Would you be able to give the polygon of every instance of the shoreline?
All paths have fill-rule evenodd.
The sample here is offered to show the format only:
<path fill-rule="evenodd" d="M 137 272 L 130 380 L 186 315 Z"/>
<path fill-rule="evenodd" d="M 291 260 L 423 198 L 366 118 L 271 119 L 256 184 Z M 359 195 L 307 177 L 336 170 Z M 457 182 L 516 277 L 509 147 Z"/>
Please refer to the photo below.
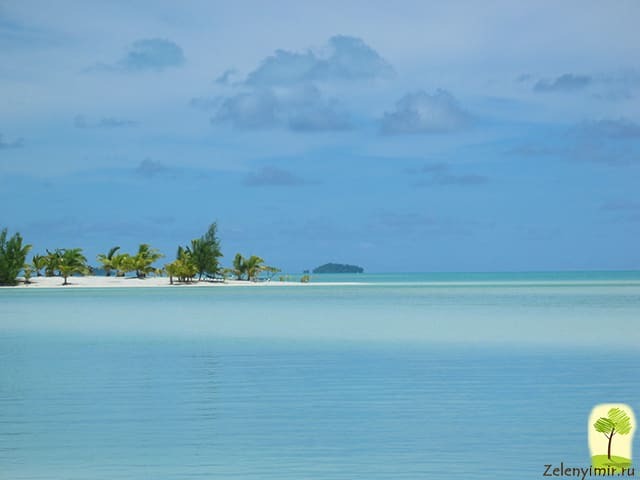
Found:
<path fill-rule="evenodd" d="M 0 289 L 39 289 L 62 288 L 66 289 L 89 288 L 140 288 L 173 287 L 177 288 L 184 287 L 189 288 L 220 287 L 263 287 L 294 286 L 323 285 L 319 283 L 309 283 L 286 281 L 262 281 L 256 282 L 231 279 L 220 281 L 203 280 L 186 283 L 174 281 L 173 286 L 170 282 L 168 277 L 149 277 L 142 279 L 135 277 L 113 277 L 89 275 L 68 277 L 68 285 L 62 285 L 63 277 L 32 277 L 29 284 L 25 284 L 22 277 L 18 278 L 19 284 L 11 286 L 0 286 Z M 342 282 L 337 285 L 352 285 L 357 284 L 350 282 Z"/>
<path fill-rule="evenodd" d="M 5 285 L 0 286 L 0 290 L 15 289 L 59 289 L 146 288 L 161 288 L 174 287 L 178 288 L 233 287 L 258 287 L 334 286 L 421 286 L 437 288 L 491 287 L 516 288 L 584 287 L 640 287 L 640 279 L 563 279 L 541 280 L 537 279 L 525 280 L 521 279 L 508 281 L 502 280 L 467 280 L 413 281 L 405 280 L 397 282 L 391 281 L 339 281 L 313 280 L 307 283 L 292 281 L 273 280 L 256 282 L 252 281 L 231 279 L 214 281 L 206 279 L 189 283 L 179 282 L 175 280 L 173 286 L 169 281 L 169 277 L 149 277 L 142 279 L 135 277 L 123 277 L 87 275 L 68 277 L 69 285 L 62 285 L 63 277 L 32 277 L 29 284 L 25 284 L 23 277 L 18 277 L 18 284 L 13 286 Z"/>

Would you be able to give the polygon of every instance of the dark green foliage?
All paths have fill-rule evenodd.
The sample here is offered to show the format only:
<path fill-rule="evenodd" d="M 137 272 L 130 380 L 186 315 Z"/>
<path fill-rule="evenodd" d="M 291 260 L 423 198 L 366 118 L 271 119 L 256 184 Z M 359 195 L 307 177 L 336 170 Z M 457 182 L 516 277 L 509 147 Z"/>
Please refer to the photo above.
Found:
<path fill-rule="evenodd" d="M 222 255 L 220 247 L 220 242 L 217 236 L 217 225 L 214 221 L 210 226 L 208 230 L 201 238 L 192 240 L 191 245 L 186 248 L 190 255 L 192 261 L 195 265 L 197 269 L 197 273 L 201 280 L 203 275 L 217 275 L 219 268 L 219 259 Z"/>
<path fill-rule="evenodd" d="M 17 277 L 25 265 L 26 257 L 31 248 L 31 245 L 23 245 L 23 239 L 19 233 L 14 234 L 12 237 L 8 238 L 8 232 L 6 228 L 0 232 L 0 285 L 13 285 L 17 284 Z"/>
<path fill-rule="evenodd" d="M 363 273 L 364 269 L 361 267 L 353 265 L 345 264 L 328 263 L 313 269 L 313 274 L 324 273 Z"/>

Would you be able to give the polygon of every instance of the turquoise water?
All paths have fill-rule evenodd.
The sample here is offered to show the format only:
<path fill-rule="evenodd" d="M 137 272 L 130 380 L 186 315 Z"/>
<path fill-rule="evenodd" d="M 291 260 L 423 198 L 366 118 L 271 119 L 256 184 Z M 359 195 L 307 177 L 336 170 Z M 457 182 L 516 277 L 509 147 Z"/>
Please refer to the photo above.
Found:
<path fill-rule="evenodd" d="M 640 414 L 640 327 L 640 283 L 637 276 L 605 274 L 567 279 L 529 277 L 498 281 L 465 277 L 444 281 L 377 278 L 370 285 L 289 287 L 284 286 L 153 289 L 0 290 L 0 479 L 312 479 L 541 478 L 545 464 L 589 465 L 586 431 L 588 411 L 598 402 L 626 402 Z"/>
<path fill-rule="evenodd" d="M 500 283 L 504 282 L 547 283 L 600 282 L 640 282 L 640 271 L 572 271 L 568 272 L 476 272 L 469 273 L 449 272 L 414 273 L 338 274 L 311 274 L 311 279 L 313 283 L 336 282 L 392 283 L 422 283 L 429 284 L 467 282 Z"/>

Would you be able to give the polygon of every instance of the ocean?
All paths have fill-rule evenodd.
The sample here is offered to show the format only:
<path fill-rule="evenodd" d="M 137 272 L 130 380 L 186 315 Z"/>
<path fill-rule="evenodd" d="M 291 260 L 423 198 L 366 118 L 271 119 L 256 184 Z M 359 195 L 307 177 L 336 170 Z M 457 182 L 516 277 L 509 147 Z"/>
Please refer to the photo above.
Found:
<path fill-rule="evenodd" d="M 585 467 L 591 462 L 587 441 L 588 415 L 596 403 L 626 402 L 640 414 L 640 272 L 586 272 L 582 273 L 468 274 L 312 275 L 312 285 L 262 287 L 58 289 L 0 289 L 0 478 L 5 479 L 386 479 L 505 479 L 542 477 L 547 465 Z M 353 285 L 336 285 L 331 281 L 355 281 Z"/>

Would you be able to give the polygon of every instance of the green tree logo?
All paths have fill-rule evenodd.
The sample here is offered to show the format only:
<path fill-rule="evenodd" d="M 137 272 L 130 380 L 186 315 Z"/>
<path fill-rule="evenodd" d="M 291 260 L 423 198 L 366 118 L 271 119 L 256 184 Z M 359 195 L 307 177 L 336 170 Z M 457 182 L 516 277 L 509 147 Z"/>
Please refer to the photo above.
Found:
<path fill-rule="evenodd" d="M 614 436 L 619 435 L 629 435 L 633 428 L 631 416 L 622 408 L 614 407 L 609 409 L 606 416 L 601 416 L 592 424 L 595 431 L 604 435 L 607 440 L 607 455 L 593 455 L 592 462 L 595 465 L 608 465 L 627 466 L 631 465 L 631 459 L 621 456 L 612 455 L 612 447 Z"/>

